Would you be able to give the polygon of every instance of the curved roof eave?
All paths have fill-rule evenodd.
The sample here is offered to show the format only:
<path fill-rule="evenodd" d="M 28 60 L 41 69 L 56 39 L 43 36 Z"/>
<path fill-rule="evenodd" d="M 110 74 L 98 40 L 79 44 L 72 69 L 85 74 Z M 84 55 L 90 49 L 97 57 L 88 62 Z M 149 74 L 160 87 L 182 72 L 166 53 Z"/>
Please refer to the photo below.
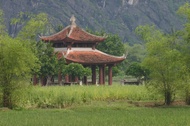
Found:
<path fill-rule="evenodd" d="M 102 52 L 98 50 L 88 50 L 90 51 L 84 50 L 86 51 L 78 50 L 69 50 L 67 54 L 66 53 L 65 58 L 69 61 L 78 63 L 83 64 L 98 64 L 96 65 L 103 64 L 116 64 L 121 62 L 127 58 L 124 56 L 120 56 L 120 57 L 107 54 Z"/>
<path fill-rule="evenodd" d="M 105 40 L 107 38 L 100 36 L 94 35 L 87 32 L 79 27 L 78 26 L 74 27 L 71 25 L 68 26 L 64 28 L 64 29 L 57 33 L 49 36 L 39 36 L 41 40 L 48 42 L 48 41 L 51 42 L 68 42 L 72 41 L 77 42 L 101 42 Z"/>
<path fill-rule="evenodd" d="M 40 39 L 47 42 L 48 41 L 53 42 L 57 41 L 55 42 L 59 41 L 63 41 L 63 40 L 67 35 L 70 29 L 70 25 L 64 28 L 64 29 L 59 32 L 49 36 L 40 36 Z"/>

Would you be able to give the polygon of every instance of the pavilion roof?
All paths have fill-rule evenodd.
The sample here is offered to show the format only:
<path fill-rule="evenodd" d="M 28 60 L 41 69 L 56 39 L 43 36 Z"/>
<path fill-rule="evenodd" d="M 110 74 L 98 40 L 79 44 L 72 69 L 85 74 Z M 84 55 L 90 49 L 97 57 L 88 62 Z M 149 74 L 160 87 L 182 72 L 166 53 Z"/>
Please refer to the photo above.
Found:
<path fill-rule="evenodd" d="M 73 62 L 82 64 L 86 65 L 93 64 L 99 65 L 100 64 L 113 64 L 121 62 L 126 59 L 125 58 L 124 56 L 119 57 L 117 56 L 109 55 L 98 50 L 89 49 L 85 49 L 83 50 L 78 48 L 74 49 L 72 48 L 71 50 L 67 50 L 67 52 L 64 51 L 59 54 L 59 58 L 61 55 L 65 57 L 65 58 L 68 63 Z"/>
<path fill-rule="evenodd" d="M 44 41 L 49 42 L 49 41 L 52 42 L 61 42 L 65 39 L 67 35 L 70 30 L 70 26 L 68 26 L 61 31 L 55 34 L 48 36 L 40 36 L 40 39 Z"/>
<path fill-rule="evenodd" d="M 80 42 L 85 43 L 90 43 L 101 42 L 105 40 L 105 37 L 94 35 L 90 33 L 89 33 L 86 31 L 77 26 L 75 22 L 75 18 L 73 17 L 71 18 L 72 24 L 64 28 L 64 29 L 57 33 L 49 36 L 41 36 L 40 39 L 47 42 L 49 41 L 50 42 L 73 42 L 82 43 Z"/>

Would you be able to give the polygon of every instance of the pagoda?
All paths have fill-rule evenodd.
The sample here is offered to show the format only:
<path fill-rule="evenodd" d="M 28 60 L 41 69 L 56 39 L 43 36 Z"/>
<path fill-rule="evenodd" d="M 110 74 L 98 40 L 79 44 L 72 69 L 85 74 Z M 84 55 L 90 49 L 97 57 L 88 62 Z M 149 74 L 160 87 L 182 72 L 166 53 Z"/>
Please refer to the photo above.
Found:
<path fill-rule="evenodd" d="M 75 20 L 76 20 L 74 16 L 72 16 L 70 20 L 72 24 L 68 26 L 59 32 L 50 36 L 41 36 L 40 39 L 45 42 L 51 42 L 54 48 L 54 52 L 58 52 L 58 57 L 64 57 L 66 61 L 67 64 L 72 63 L 77 63 L 81 64 L 85 67 L 90 67 L 92 71 L 92 84 L 105 84 L 105 67 L 108 67 L 108 84 L 112 86 L 112 67 L 121 62 L 127 57 L 123 56 L 119 57 L 111 55 L 110 55 L 96 49 L 96 45 L 101 42 L 103 42 L 106 38 L 107 37 L 97 36 L 89 33 L 82 29 L 76 25 Z M 99 80 L 97 83 L 96 80 L 96 68 L 99 68 Z M 83 77 L 83 83 L 87 84 L 87 77 Z M 69 76 L 65 76 L 65 82 L 69 82 Z M 58 80 L 59 82 L 62 81 L 61 75 L 59 75 Z"/>

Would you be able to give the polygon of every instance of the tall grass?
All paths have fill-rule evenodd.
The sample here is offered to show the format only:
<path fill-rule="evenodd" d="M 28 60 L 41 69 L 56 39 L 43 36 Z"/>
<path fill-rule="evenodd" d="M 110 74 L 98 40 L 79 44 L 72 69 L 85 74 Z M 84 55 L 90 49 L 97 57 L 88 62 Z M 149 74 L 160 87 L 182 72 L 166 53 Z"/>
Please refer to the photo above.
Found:
<path fill-rule="evenodd" d="M 70 106 L 74 104 L 80 104 L 89 103 L 93 101 L 120 100 L 142 101 L 158 100 L 163 99 L 158 95 L 154 95 L 147 91 L 147 89 L 143 86 L 124 86 L 120 85 L 106 86 L 79 86 L 73 85 L 75 86 L 49 86 L 45 87 L 37 86 L 31 86 L 26 90 L 22 92 L 19 100 L 17 100 L 17 106 L 19 107 L 30 108 L 62 108 Z"/>

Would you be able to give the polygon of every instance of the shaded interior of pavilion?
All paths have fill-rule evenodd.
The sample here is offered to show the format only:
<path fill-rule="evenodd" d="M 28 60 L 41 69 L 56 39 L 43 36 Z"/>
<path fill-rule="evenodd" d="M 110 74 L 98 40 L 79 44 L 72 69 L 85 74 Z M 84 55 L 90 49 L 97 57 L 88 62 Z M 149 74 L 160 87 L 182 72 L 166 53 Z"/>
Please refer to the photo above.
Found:
<path fill-rule="evenodd" d="M 112 67 L 113 69 L 114 65 L 92 65 L 90 66 L 85 66 L 83 67 L 87 67 L 91 69 L 91 74 L 90 76 L 76 77 L 78 76 L 65 75 L 65 76 L 60 73 L 57 74 L 59 75 L 51 76 L 49 79 L 48 77 L 42 78 L 38 78 L 38 77 L 34 75 L 33 78 L 33 84 L 35 85 L 39 83 L 41 83 L 42 86 L 49 85 L 82 85 L 106 85 L 104 84 L 108 83 L 108 85 L 112 85 Z"/>

